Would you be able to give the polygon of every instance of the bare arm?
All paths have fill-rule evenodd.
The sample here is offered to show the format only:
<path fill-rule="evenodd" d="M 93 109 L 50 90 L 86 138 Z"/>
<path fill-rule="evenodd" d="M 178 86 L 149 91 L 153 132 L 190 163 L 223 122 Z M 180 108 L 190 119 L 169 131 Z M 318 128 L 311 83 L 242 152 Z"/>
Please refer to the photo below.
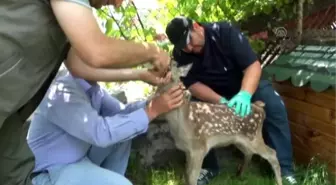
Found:
<path fill-rule="evenodd" d="M 76 53 L 73 48 L 71 48 L 68 54 L 67 61 L 66 59 L 65 64 L 68 69 L 71 73 L 72 75 L 91 81 L 103 81 L 107 82 L 116 81 L 124 81 L 137 80 L 141 80 L 141 75 L 147 71 L 148 70 L 133 69 L 129 68 L 123 69 L 113 69 L 95 68 L 90 66 L 81 60 L 76 54 Z"/>
<path fill-rule="evenodd" d="M 69 39 L 72 46 L 80 58 L 89 65 L 94 67 L 121 68 L 126 67 L 124 68 L 135 66 L 146 62 L 153 61 L 157 56 L 160 50 L 154 44 L 138 43 L 131 41 L 126 41 L 108 37 L 102 33 L 93 14 L 91 9 L 81 5 L 74 3 L 58 0 L 51 0 L 52 9 L 60 25 Z"/>
<path fill-rule="evenodd" d="M 261 75 L 262 69 L 261 71 L 261 66 L 259 61 L 255 61 L 255 62 L 246 68 L 244 72 L 244 77 L 243 77 L 241 90 L 247 91 L 248 92 L 252 95 L 254 94 L 258 86 Z"/>
<path fill-rule="evenodd" d="M 215 103 L 219 103 L 221 96 L 210 88 L 204 84 L 200 82 L 197 82 L 195 83 L 189 87 L 189 89 L 192 95 L 201 100 L 206 102 Z"/>

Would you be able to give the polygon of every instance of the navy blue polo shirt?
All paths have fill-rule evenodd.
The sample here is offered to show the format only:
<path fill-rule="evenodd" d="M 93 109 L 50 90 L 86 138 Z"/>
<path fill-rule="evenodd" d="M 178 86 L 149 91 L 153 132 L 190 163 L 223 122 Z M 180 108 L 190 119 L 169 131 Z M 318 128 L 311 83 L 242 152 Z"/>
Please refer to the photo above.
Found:
<path fill-rule="evenodd" d="M 205 28 L 205 45 L 202 54 L 194 54 L 186 53 L 181 50 L 173 49 L 173 55 L 179 66 L 181 66 L 192 63 L 192 66 L 186 76 L 181 78 L 181 80 L 187 88 L 196 82 L 200 82 L 206 85 L 219 94 L 229 99 L 240 91 L 243 76 L 243 72 L 246 68 L 257 60 L 257 56 L 252 49 L 246 37 L 236 28 L 226 22 L 216 22 L 214 23 L 199 23 Z"/>

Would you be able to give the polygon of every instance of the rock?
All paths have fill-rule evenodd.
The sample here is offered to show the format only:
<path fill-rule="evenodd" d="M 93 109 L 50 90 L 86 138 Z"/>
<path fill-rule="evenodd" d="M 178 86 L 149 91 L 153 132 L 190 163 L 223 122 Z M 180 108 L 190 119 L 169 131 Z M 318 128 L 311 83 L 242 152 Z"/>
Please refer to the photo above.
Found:
<path fill-rule="evenodd" d="M 168 165 L 171 163 L 175 163 L 184 164 L 185 160 L 185 154 L 180 150 L 176 148 L 174 141 L 170 133 L 169 127 L 167 121 L 161 118 L 152 121 L 148 129 L 147 133 L 141 135 L 133 139 L 132 150 L 140 159 L 140 164 L 147 167 L 163 167 Z M 240 158 L 242 157 L 240 152 L 233 146 L 228 146 L 230 147 L 226 147 L 215 149 L 219 164 L 221 167 L 226 168 L 230 166 L 232 162 L 237 163 L 237 157 Z"/>
<path fill-rule="evenodd" d="M 126 95 L 124 91 L 116 91 L 112 93 L 111 92 L 111 96 L 115 97 L 116 98 L 121 102 L 125 104 L 127 103 L 127 99 Z"/>
<path fill-rule="evenodd" d="M 173 139 L 170 134 L 168 125 L 166 121 L 162 118 L 158 117 L 150 123 L 149 127 L 147 132 L 133 139 L 132 148 L 132 152 L 136 154 L 140 159 L 140 163 L 145 166 L 157 167 L 161 167 L 165 166 L 174 160 L 174 162 L 179 161 L 183 161 L 185 157 L 184 158 L 184 153 L 176 148 Z M 119 91 L 115 91 L 110 94 L 115 97 L 120 101 L 126 104 L 128 99 L 125 92 L 120 90 Z"/>
<path fill-rule="evenodd" d="M 174 160 L 174 162 L 179 161 L 183 161 L 185 157 L 184 158 L 184 153 L 176 148 L 173 139 L 170 134 L 168 125 L 165 120 L 156 119 L 158 120 L 153 120 L 149 126 L 147 133 L 137 137 L 133 141 L 132 149 L 140 158 L 140 163 L 145 166 L 158 167 L 165 166 Z"/>

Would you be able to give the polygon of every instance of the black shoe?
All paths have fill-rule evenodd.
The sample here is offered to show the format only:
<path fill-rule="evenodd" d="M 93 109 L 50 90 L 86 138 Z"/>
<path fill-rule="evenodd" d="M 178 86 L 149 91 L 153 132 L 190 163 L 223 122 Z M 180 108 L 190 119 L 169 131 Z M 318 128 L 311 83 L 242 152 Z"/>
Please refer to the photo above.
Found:
<path fill-rule="evenodd" d="M 205 185 L 209 184 L 209 183 L 214 177 L 218 175 L 218 172 L 213 170 L 207 169 L 201 169 L 200 175 L 197 182 L 197 185 Z"/>

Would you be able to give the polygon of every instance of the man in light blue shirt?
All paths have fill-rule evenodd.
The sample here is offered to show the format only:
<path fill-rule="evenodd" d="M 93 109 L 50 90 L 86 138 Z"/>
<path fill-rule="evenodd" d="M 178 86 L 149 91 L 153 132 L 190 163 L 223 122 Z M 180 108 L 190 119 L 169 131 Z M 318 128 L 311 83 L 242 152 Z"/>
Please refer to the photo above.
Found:
<path fill-rule="evenodd" d="M 110 82 L 112 77 L 120 76 L 120 72 L 114 70 L 122 68 L 132 68 L 145 63 L 151 63 L 158 73 L 157 77 L 162 77 L 168 68 L 170 58 L 168 53 L 161 49 L 154 43 L 114 38 L 109 37 L 100 29 L 93 11 L 107 5 L 119 8 L 124 0 L 5 0 L 0 2 L 0 185 L 31 185 L 31 174 L 35 163 L 34 156 L 27 144 L 26 140 L 28 125 L 24 123 L 40 103 L 55 76 L 59 67 L 66 57 L 79 58 L 74 64 L 68 59 L 64 63 L 72 74 L 85 80 Z M 126 81 L 136 79 L 137 74 L 128 73 L 118 80 Z M 99 72 L 90 73 L 87 69 L 94 69 Z M 145 78 L 153 78 L 153 75 L 145 75 Z"/>
<path fill-rule="evenodd" d="M 32 119 L 27 138 L 29 147 L 30 147 L 36 159 L 36 164 L 33 175 L 33 185 L 40 185 L 54 184 L 61 185 L 131 185 L 132 183 L 123 176 L 126 170 L 131 147 L 131 140 L 138 135 L 146 132 L 150 121 L 159 115 L 175 108 L 182 104 L 183 90 L 182 86 L 176 86 L 172 88 L 165 93 L 152 99 L 151 102 L 143 101 L 133 103 L 125 105 L 111 96 L 95 82 L 89 82 L 79 78 L 74 77 L 69 73 L 55 79 L 35 113 Z"/>

